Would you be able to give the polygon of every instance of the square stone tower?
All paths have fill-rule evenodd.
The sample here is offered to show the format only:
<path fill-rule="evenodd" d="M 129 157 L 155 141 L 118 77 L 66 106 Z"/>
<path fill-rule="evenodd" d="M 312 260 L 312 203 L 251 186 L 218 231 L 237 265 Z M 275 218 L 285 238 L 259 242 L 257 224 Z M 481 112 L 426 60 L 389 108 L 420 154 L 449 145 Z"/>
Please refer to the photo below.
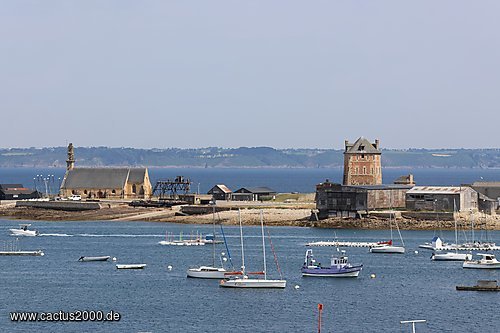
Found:
<path fill-rule="evenodd" d="M 379 139 L 375 140 L 375 143 L 371 143 L 363 137 L 360 137 L 356 142 L 352 144 L 347 140 L 345 140 L 344 163 L 344 168 L 343 185 L 378 185 L 382 184 L 381 156 L 381 152 L 379 149 Z"/>

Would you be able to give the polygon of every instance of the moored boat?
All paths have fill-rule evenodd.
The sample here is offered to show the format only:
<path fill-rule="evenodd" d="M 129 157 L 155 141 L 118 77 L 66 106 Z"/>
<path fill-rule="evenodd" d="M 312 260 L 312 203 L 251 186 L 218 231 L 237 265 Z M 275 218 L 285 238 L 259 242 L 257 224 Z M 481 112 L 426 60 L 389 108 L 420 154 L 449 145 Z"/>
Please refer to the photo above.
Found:
<path fill-rule="evenodd" d="M 481 256 L 481 259 L 477 260 L 464 261 L 463 266 L 463 268 L 480 269 L 500 269 L 500 263 L 495 257 L 495 255 L 491 254 L 477 253 L 477 255 Z"/>
<path fill-rule="evenodd" d="M 142 269 L 146 267 L 148 265 L 144 264 L 117 264 L 116 267 L 118 269 Z"/>
<path fill-rule="evenodd" d="M 443 253 L 438 252 L 434 252 L 431 256 L 431 260 L 438 261 L 461 261 L 472 260 L 472 254 L 468 253 L 449 252 Z"/>
<path fill-rule="evenodd" d="M 357 277 L 362 269 L 363 264 L 353 265 L 348 262 L 348 257 L 342 254 L 340 257 L 336 257 L 332 256 L 331 261 L 330 267 L 323 267 L 315 261 L 311 248 L 306 251 L 305 261 L 301 270 L 302 276 L 325 277 Z"/>
<path fill-rule="evenodd" d="M 88 256 L 83 256 L 79 258 L 78 261 L 85 262 L 102 261 L 106 261 L 111 257 L 109 256 L 92 256 L 94 257 Z"/>

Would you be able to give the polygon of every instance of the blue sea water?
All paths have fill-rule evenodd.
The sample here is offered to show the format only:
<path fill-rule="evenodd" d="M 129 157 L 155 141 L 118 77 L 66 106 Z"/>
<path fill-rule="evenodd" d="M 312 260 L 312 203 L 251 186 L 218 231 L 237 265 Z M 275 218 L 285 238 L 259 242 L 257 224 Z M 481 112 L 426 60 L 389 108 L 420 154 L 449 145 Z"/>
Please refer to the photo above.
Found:
<path fill-rule="evenodd" d="M 138 222 L 33 222 L 33 226 L 42 232 L 42 237 L 23 237 L 20 241 L 22 249 L 43 249 L 46 255 L 42 257 L 0 257 L 0 332 L 283 332 L 314 332 L 317 328 L 317 303 L 324 303 L 323 332 L 411 332 L 410 327 L 400 325 L 399 320 L 426 319 L 428 324 L 419 325 L 417 332 L 473 332 L 498 333 L 500 325 L 499 309 L 500 293 L 455 291 L 455 285 L 474 285 L 478 279 L 500 280 L 500 270 L 464 270 L 459 262 L 432 262 L 429 251 L 418 249 L 418 244 L 431 240 L 434 231 L 402 231 L 408 250 L 404 255 L 370 254 L 366 248 L 347 248 L 351 261 L 364 263 L 364 268 L 358 279 L 301 278 L 300 267 L 304 259 L 305 243 L 316 240 L 332 240 L 336 236 L 342 240 L 374 241 L 387 239 L 390 231 L 342 230 L 284 227 L 270 228 L 273 243 L 288 286 L 283 290 L 241 290 L 220 288 L 216 280 L 186 279 L 185 272 L 190 265 L 211 264 L 212 246 L 170 247 L 157 244 L 168 231 L 175 234 L 210 233 L 213 227 L 207 225 L 186 225 Z M 123 316 L 119 322 L 14 323 L 9 320 L 9 312 L 14 311 L 61 311 L 87 310 L 117 311 Z M 244 227 L 246 261 L 248 270 L 262 270 L 262 252 L 259 226 Z M 132 271 L 117 270 L 112 262 L 81 263 L 76 260 L 82 256 L 108 255 L 118 257 L 118 263 L 144 263 L 148 265 L 144 270 Z M 227 226 L 225 231 L 235 265 L 240 266 L 239 227 Z M 0 220 L 0 244 L 14 240 L 7 230 L 16 226 L 17 221 Z M 314 248 L 317 259 L 327 263 L 335 248 Z M 268 265 L 271 278 L 278 275 L 268 246 Z M 491 232 L 491 238 L 499 242 L 500 232 Z M 443 232 L 442 238 L 453 239 L 453 232 Z M 217 251 L 226 251 L 221 245 Z"/>
<path fill-rule="evenodd" d="M 342 182 L 342 169 L 297 169 L 287 168 L 273 169 L 209 168 L 205 169 L 195 168 L 150 168 L 149 173 L 153 187 L 158 179 L 172 179 L 179 175 L 189 178 L 192 182 L 192 192 L 198 192 L 198 185 L 200 193 L 205 193 L 216 184 L 225 184 L 234 191 L 242 187 L 267 186 L 278 192 L 294 192 L 309 193 L 315 191 L 315 185 L 328 179 L 333 182 Z M 383 179 L 384 183 L 390 184 L 401 175 L 412 173 L 418 185 L 458 185 L 470 183 L 477 181 L 500 181 L 500 169 L 401 169 L 383 168 Z M 57 168 L 44 169 L 36 168 L 0 168 L 0 183 L 21 183 L 28 187 L 37 188 L 40 192 L 45 192 L 45 185 L 36 175 L 54 175 L 47 185 L 49 192 L 55 193 L 60 186 L 60 182 L 64 175 L 65 169 Z"/>

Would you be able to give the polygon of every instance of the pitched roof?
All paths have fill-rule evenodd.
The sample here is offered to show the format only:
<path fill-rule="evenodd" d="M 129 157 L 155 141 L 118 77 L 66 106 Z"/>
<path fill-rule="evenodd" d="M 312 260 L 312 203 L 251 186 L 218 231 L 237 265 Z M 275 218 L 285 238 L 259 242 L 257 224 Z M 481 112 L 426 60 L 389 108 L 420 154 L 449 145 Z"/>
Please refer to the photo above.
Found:
<path fill-rule="evenodd" d="M 144 182 L 144 180 L 146 172 L 146 168 L 131 168 L 130 171 L 128 179 L 129 184 L 130 183 L 139 183 L 139 184 Z"/>
<path fill-rule="evenodd" d="M 218 184 L 214 186 L 209 192 L 209 193 L 215 188 L 219 188 L 223 193 L 228 194 L 233 192 L 225 185 L 223 184 Z"/>
<path fill-rule="evenodd" d="M 116 189 L 123 188 L 128 178 L 133 184 L 142 175 L 146 172 L 146 168 L 137 168 L 133 169 L 129 168 L 76 168 L 67 171 L 64 181 L 61 188 L 68 189 L 86 189 L 84 188 L 93 189 Z"/>
<path fill-rule="evenodd" d="M 407 194 L 458 194 L 462 191 L 464 191 L 469 188 L 467 187 L 449 186 L 448 187 L 442 186 L 416 186 L 407 192 Z"/>
<path fill-rule="evenodd" d="M 344 154 L 357 154 L 362 153 L 381 154 L 380 150 L 376 148 L 375 144 L 370 143 L 366 138 L 362 137 L 359 137 L 354 144 L 351 144 L 347 141 L 346 141 Z"/>
<path fill-rule="evenodd" d="M 3 190 L 10 189 L 16 189 L 23 188 L 25 187 L 21 184 L 0 184 L 0 189 L 5 189 Z"/>
<path fill-rule="evenodd" d="M 247 192 L 256 194 L 275 193 L 277 192 L 268 187 L 243 187 L 238 190 L 234 192 L 240 193 Z"/>

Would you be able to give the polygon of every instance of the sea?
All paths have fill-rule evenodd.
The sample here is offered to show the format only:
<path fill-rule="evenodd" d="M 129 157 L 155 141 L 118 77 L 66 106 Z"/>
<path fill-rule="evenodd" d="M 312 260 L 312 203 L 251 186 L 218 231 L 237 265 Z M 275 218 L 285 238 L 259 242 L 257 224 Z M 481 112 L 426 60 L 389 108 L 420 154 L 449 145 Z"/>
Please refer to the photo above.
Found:
<path fill-rule="evenodd" d="M 346 279 L 301 277 L 300 268 L 304 260 L 306 243 L 320 240 L 375 241 L 388 240 L 390 230 L 362 230 L 285 227 L 268 227 L 272 246 L 266 236 L 267 270 L 271 278 L 280 278 L 273 254 L 273 248 L 287 287 L 283 290 L 220 289 L 218 281 L 186 278 L 186 271 L 189 267 L 212 264 L 212 246 L 164 246 L 157 244 L 168 234 L 186 238 L 212 233 L 212 226 L 146 222 L 121 222 L 103 221 L 55 222 L 27 221 L 42 234 L 38 237 L 12 237 L 8 229 L 17 227 L 18 221 L 0 219 L 0 249 L 44 250 L 45 255 L 41 257 L 0 256 L 0 332 L 300 332 L 318 332 L 318 304 L 323 304 L 321 332 L 411 332 L 411 326 L 399 322 L 405 320 L 427 320 L 416 326 L 417 332 L 467 332 L 498 333 L 500 325 L 499 307 L 500 293 L 456 291 L 456 285 L 474 285 L 479 280 L 500 280 L 500 270 L 477 270 L 463 269 L 460 262 L 435 262 L 430 260 L 431 252 L 417 247 L 438 235 L 445 240 L 453 241 L 454 231 L 401 231 L 407 251 L 404 255 L 372 254 L 365 248 L 344 248 L 351 262 L 364 264 L 359 278 Z M 196 191 L 205 192 L 215 184 L 223 183 L 234 189 L 245 186 L 268 186 L 279 192 L 313 192 L 316 183 L 326 180 L 341 182 L 341 169 L 149 169 L 152 181 L 181 175 L 190 178 Z M 389 183 L 400 175 L 412 172 L 419 185 L 456 185 L 481 180 L 500 180 L 500 170 L 428 169 L 413 170 L 384 169 L 384 181 Z M 98 311 L 119 313 L 120 321 L 92 322 L 12 322 L 10 315 L 14 311 L 28 312 L 53 312 Z M 65 174 L 63 169 L 21 169 L 0 169 L 0 183 L 36 184 L 41 175 L 54 175 L 54 183 L 46 186 L 57 187 L 57 180 Z M 243 229 L 246 267 L 249 271 L 263 270 L 262 240 L 259 227 L 246 225 Z M 216 252 L 230 254 L 233 265 L 237 268 L 241 265 L 239 227 L 223 226 L 228 246 L 217 245 Z M 318 262 L 328 265 L 331 255 L 338 254 L 336 247 L 313 248 Z M 77 262 L 80 256 L 116 256 L 117 262 Z M 146 263 L 145 270 L 116 270 L 116 264 Z M 478 230 L 475 237 L 500 243 L 500 231 L 481 234 Z"/>
<path fill-rule="evenodd" d="M 173 179 L 178 176 L 182 176 L 191 180 L 191 192 L 205 193 L 217 184 L 224 184 L 234 191 L 242 187 L 249 187 L 266 186 L 280 193 L 294 192 L 305 193 L 315 192 L 315 185 L 326 180 L 333 182 L 342 183 L 343 172 L 341 168 L 328 169 L 323 168 L 192 168 L 149 168 L 150 179 L 153 187 L 157 180 Z M 468 169 L 450 168 L 446 169 L 428 168 L 417 169 L 399 168 L 383 168 L 383 184 L 392 184 L 399 176 L 413 174 L 417 185 L 432 185 L 447 186 L 469 184 L 475 181 L 500 181 L 500 169 Z M 36 189 L 43 193 L 47 192 L 52 193 L 57 192 L 66 171 L 62 168 L 0 168 L 0 183 L 20 183 L 27 187 Z"/>

